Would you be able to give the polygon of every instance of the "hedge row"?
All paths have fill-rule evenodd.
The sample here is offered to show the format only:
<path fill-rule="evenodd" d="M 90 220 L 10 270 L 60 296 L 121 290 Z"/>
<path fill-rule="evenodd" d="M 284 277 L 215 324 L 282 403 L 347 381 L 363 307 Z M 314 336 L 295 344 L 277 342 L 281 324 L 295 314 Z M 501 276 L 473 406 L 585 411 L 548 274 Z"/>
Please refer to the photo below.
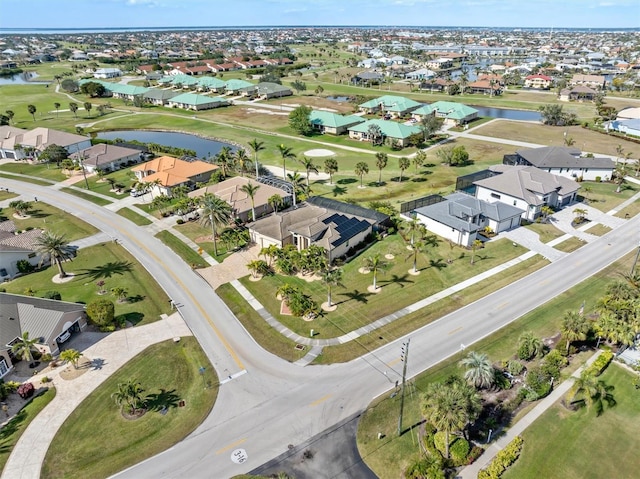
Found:
<path fill-rule="evenodd" d="M 490 463 L 488 467 L 482 470 L 478 474 L 478 479 L 499 479 L 509 466 L 513 464 L 518 458 L 522 449 L 523 444 L 523 440 L 521 436 L 516 436 L 505 448 L 498 453 Z"/>
<path fill-rule="evenodd" d="M 589 367 L 587 367 L 583 373 L 585 375 L 593 374 L 595 376 L 599 376 L 607 367 L 612 360 L 614 356 L 613 352 L 608 350 L 604 350 L 600 355 Z"/>

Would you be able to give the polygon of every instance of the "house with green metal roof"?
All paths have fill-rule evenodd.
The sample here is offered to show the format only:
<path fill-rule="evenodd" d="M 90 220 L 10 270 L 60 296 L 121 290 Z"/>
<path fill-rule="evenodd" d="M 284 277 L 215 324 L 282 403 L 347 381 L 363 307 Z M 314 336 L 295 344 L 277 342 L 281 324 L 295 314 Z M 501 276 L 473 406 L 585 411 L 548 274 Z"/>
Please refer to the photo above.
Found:
<path fill-rule="evenodd" d="M 150 88 L 147 92 L 143 94 L 143 99 L 148 103 L 159 106 L 163 106 L 167 105 L 168 101 L 181 93 L 167 89 Z"/>
<path fill-rule="evenodd" d="M 198 89 L 202 91 L 210 91 L 218 93 L 224 92 L 226 89 L 226 82 L 218 78 L 212 77 L 206 77 L 198 78 Z"/>
<path fill-rule="evenodd" d="M 244 96 L 252 97 L 256 96 L 261 99 L 268 99 L 294 95 L 291 89 L 278 83 L 268 82 L 262 82 L 240 90 Z"/>
<path fill-rule="evenodd" d="M 373 129 L 379 129 L 384 142 L 396 141 L 398 145 L 404 147 L 409 145 L 409 139 L 412 135 L 421 133 L 420 127 L 414 126 L 410 126 L 391 120 L 385 120 L 373 119 L 348 128 L 349 137 L 361 141 L 373 141 L 372 132 Z"/>
<path fill-rule="evenodd" d="M 138 86 L 129 85 L 117 83 L 109 83 L 105 82 L 104 85 L 107 90 L 111 91 L 113 98 L 119 98 L 133 101 L 135 97 L 143 95 L 149 90 L 149 88 Z"/>
<path fill-rule="evenodd" d="M 401 96 L 385 95 L 359 105 L 359 110 L 369 114 L 380 112 L 395 118 L 401 117 L 422 106 L 422 104 L 413 100 Z"/>
<path fill-rule="evenodd" d="M 210 97 L 193 93 L 183 93 L 171 98 L 168 102 L 168 107 L 179 108 L 196 111 L 210 109 L 229 105 L 230 103 L 227 99 L 218 97 Z"/>
<path fill-rule="evenodd" d="M 460 103 L 444 101 L 438 101 L 429 105 L 425 105 L 415 110 L 411 113 L 412 117 L 419 121 L 425 116 L 430 115 L 434 115 L 439 118 L 442 118 L 446 123 L 451 124 L 458 125 L 467 123 L 478 117 L 478 110 Z"/>
<path fill-rule="evenodd" d="M 238 79 L 231 79 L 226 82 L 226 91 L 231 94 L 237 95 L 241 94 L 243 89 L 256 86 L 250 82 L 244 80 Z"/>
<path fill-rule="evenodd" d="M 349 127 L 356 125 L 365 121 L 362 117 L 355 115 L 350 115 L 346 116 L 320 110 L 312 110 L 309 116 L 309 119 L 314 129 L 322 133 L 337 135 L 344 133 L 346 133 Z"/>

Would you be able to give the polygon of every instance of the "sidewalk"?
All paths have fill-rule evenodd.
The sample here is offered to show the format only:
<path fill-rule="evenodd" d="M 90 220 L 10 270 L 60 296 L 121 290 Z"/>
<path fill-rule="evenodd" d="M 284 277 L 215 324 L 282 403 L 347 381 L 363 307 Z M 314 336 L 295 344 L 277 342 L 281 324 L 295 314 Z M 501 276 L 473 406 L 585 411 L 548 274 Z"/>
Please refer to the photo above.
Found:
<path fill-rule="evenodd" d="M 571 377 L 566 380 L 556 387 L 548 396 L 543 399 L 527 414 L 489 447 L 485 451 L 476 462 L 471 465 L 464 468 L 456 477 L 456 479 L 476 479 L 480 470 L 488 465 L 498 452 L 508 445 L 515 437 L 519 435 L 565 394 L 570 390 L 573 385 L 575 380 L 579 377 L 584 368 L 588 366 L 600 355 L 601 351 L 597 351 L 585 364 L 574 372 Z"/>
<path fill-rule="evenodd" d="M 171 316 L 148 325 L 116 331 L 82 351 L 83 357 L 91 360 L 93 365 L 88 371 L 72 380 L 61 379 L 60 374 L 67 368 L 61 367 L 41 373 L 28 379 L 38 388 L 41 384 L 40 379 L 46 375 L 54 380 L 46 386 L 56 385 L 56 396 L 34 419 L 16 444 L 3 471 L 2 478 L 11 479 L 38 479 L 45 455 L 55 435 L 66 419 L 87 396 L 119 368 L 150 345 L 173 338 L 193 335 L 178 313 Z"/>

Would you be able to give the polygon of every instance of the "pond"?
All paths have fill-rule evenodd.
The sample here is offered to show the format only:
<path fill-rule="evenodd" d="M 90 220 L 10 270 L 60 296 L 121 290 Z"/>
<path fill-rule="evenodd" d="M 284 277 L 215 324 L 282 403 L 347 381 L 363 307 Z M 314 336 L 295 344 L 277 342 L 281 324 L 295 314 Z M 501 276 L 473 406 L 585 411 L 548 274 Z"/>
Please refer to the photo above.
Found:
<path fill-rule="evenodd" d="M 479 111 L 479 116 L 485 117 L 509 119 L 510 120 L 535 121 L 541 121 L 541 116 L 540 112 L 527 110 L 507 109 L 469 105 L 471 106 Z"/>
<path fill-rule="evenodd" d="M 339 102 L 348 102 L 350 99 L 350 97 L 346 96 L 327 96 L 326 99 L 329 100 Z"/>
<path fill-rule="evenodd" d="M 113 140 L 117 138 L 127 141 L 134 140 L 145 143 L 152 143 L 179 148 L 193 150 L 199 158 L 207 158 L 211 156 L 215 156 L 225 146 L 231 147 L 235 151 L 238 147 L 232 144 L 214 140 L 202 138 L 191 134 L 172 132 L 129 130 L 122 130 L 120 131 L 111 131 L 98 133 L 95 137 L 103 139 Z"/>
<path fill-rule="evenodd" d="M 33 72 L 24 72 L 12 75 L 4 76 L 0 76 L 0 85 L 9 85 L 32 84 L 49 84 L 49 82 L 44 82 L 34 81 L 38 76 L 38 74 Z"/>

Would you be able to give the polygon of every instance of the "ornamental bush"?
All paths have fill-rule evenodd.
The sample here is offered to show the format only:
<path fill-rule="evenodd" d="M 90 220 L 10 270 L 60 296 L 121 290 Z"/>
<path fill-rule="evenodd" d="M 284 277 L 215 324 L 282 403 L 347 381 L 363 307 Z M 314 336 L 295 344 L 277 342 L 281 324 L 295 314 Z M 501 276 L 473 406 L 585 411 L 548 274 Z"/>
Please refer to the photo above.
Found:
<path fill-rule="evenodd" d="M 612 360 L 614 356 L 613 352 L 609 350 L 604 350 L 600 355 L 584 372 L 583 374 L 592 374 L 595 376 L 600 376 L 607 367 Z"/>
<path fill-rule="evenodd" d="M 33 384 L 31 383 L 24 383 L 17 388 L 17 392 L 20 397 L 24 399 L 28 399 L 29 398 L 34 394 L 35 388 Z"/>
<path fill-rule="evenodd" d="M 98 299 L 88 304 L 86 309 L 86 313 L 90 321 L 101 328 L 107 328 L 114 325 L 114 318 L 115 306 L 113 302 L 107 299 Z"/>
<path fill-rule="evenodd" d="M 470 447 L 469 442 L 465 439 L 461 437 L 456 437 L 450 446 L 450 455 L 453 461 L 455 466 L 458 466 L 467 464 Z"/>
<path fill-rule="evenodd" d="M 478 479 L 499 479 L 509 466 L 513 464 L 518 458 L 521 452 L 523 444 L 523 440 L 521 436 L 517 436 L 514 440 L 509 443 L 504 449 L 497 454 L 486 469 L 481 470 L 478 474 Z"/>

